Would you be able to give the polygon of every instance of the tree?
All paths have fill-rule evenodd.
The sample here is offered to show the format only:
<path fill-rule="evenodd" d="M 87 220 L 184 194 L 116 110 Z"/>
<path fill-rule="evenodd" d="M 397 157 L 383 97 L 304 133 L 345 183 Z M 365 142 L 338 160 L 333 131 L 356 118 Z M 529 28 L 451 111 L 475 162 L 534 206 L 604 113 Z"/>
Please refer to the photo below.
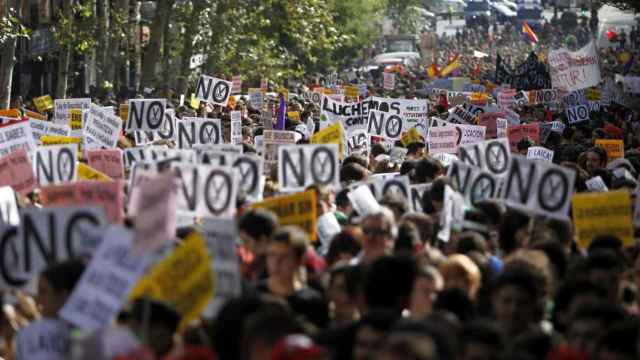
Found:
<path fill-rule="evenodd" d="M 416 34 L 418 30 L 420 15 L 416 10 L 416 8 L 422 8 L 422 1 L 418 0 L 387 0 L 387 12 L 389 17 L 392 21 L 395 28 L 402 34 Z"/>
<path fill-rule="evenodd" d="M 28 36 L 28 31 L 22 24 L 20 17 L 20 2 L 17 0 L 8 2 L 11 5 L 5 14 L 4 9 L 0 9 L 0 109 L 4 109 L 10 107 L 13 70 L 15 63 L 15 51 L 18 37 Z"/>
<path fill-rule="evenodd" d="M 194 50 L 195 35 L 197 34 L 200 27 L 200 19 L 202 16 L 207 4 L 205 0 L 193 0 L 189 10 L 188 16 L 189 20 L 186 24 L 183 34 L 183 38 L 182 42 L 184 46 L 181 56 L 179 72 L 177 80 L 177 94 L 185 94 L 187 89 L 187 84 L 191 70 L 191 60 Z"/>
<path fill-rule="evenodd" d="M 150 39 L 148 44 L 144 53 L 141 84 L 139 85 L 143 88 L 153 86 L 153 81 L 155 77 L 157 64 L 160 57 L 162 41 L 166 26 L 168 26 L 168 23 L 172 6 L 173 6 L 174 0 L 163 0 L 157 2 L 156 12 L 150 29 Z"/>

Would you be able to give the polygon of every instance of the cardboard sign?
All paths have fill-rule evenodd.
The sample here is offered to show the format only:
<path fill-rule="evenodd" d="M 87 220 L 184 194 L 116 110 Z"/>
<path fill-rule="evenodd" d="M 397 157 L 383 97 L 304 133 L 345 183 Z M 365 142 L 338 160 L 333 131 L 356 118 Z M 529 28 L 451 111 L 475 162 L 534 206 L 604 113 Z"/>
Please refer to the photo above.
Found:
<path fill-rule="evenodd" d="M 260 110 L 263 108 L 264 96 L 262 90 L 258 88 L 250 88 L 248 91 L 249 99 L 249 103 L 253 109 Z"/>
<path fill-rule="evenodd" d="M 3 117 L 7 118 L 18 119 L 21 117 L 20 110 L 18 109 L 3 109 L 1 110 L 0 111 L 0 116 Z"/>
<path fill-rule="evenodd" d="M 55 184 L 74 181 L 76 178 L 76 159 L 78 148 L 76 144 L 68 144 L 66 145 L 55 145 L 39 148 L 36 151 L 34 158 L 34 171 L 38 183 L 42 186 L 51 184 Z"/>
<path fill-rule="evenodd" d="M 146 145 L 146 144 L 161 140 L 177 140 L 177 136 L 175 112 L 173 109 L 167 109 L 165 112 L 165 118 L 161 127 L 161 128 L 156 131 L 134 131 L 134 138 L 137 146 Z"/>
<path fill-rule="evenodd" d="M 213 105 L 219 105 L 225 107 L 230 97 L 233 86 L 232 82 L 205 75 L 201 75 L 197 83 L 195 96 L 198 100 L 206 102 Z"/>
<path fill-rule="evenodd" d="M 479 118 L 478 125 L 486 127 L 486 135 L 487 139 L 493 139 L 498 138 L 497 130 L 498 128 L 498 124 L 497 119 L 501 117 L 505 116 L 504 113 L 499 113 L 491 112 L 489 113 L 480 113 Z"/>
<path fill-rule="evenodd" d="M 384 72 L 383 75 L 383 88 L 386 90 L 393 90 L 395 87 L 395 75 L 394 73 Z"/>
<path fill-rule="evenodd" d="M 389 177 L 368 177 L 375 180 L 367 182 L 367 184 L 377 201 L 381 201 L 386 194 L 394 194 L 403 199 L 409 205 L 411 200 L 410 185 L 409 180 L 407 176 L 393 176 Z"/>
<path fill-rule="evenodd" d="M 236 248 L 236 239 L 238 238 L 236 222 L 232 219 L 206 219 L 203 224 L 202 229 L 207 245 L 212 262 L 212 270 L 214 274 L 215 280 L 214 298 L 222 300 L 230 299 L 240 296 L 242 292 L 242 278 L 240 273 L 239 264 Z"/>
<path fill-rule="evenodd" d="M 71 129 L 76 131 L 80 131 L 84 128 L 83 123 L 83 111 L 80 109 L 71 109 L 69 113 L 70 115 L 70 125 Z"/>
<path fill-rule="evenodd" d="M 307 234 L 312 242 L 316 240 L 317 199 L 315 191 L 311 190 L 301 193 L 296 193 L 291 195 L 274 197 L 269 198 L 261 202 L 252 204 L 250 208 L 264 208 L 274 212 L 277 216 L 279 225 L 296 225 L 301 227 Z"/>
<path fill-rule="evenodd" d="M 404 126 L 404 120 L 399 116 L 373 110 L 369 112 L 369 116 L 367 129 L 368 133 L 372 135 L 384 137 L 388 139 L 395 140 L 400 139 Z"/>
<path fill-rule="evenodd" d="M 563 218 L 567 216 L 574 187 L 575 171 L 566 167 L 528 159 L 517 155 L 512 155 L 512 164 L 506 177 L 502 196 L 509 205 L 546 216 Z"/>
<path fill-rule="evenodd" d="M 44 318 L 33 322 L 23 329 L 19 331 L 16 341 L 16 359 L 53 360 L 61 360 L 68 359 L 71 352 L 72 343 L 71 336 L 72 328 L 66 322 L 56 319 L 48 318 Z"/>
<path fill-rule="evenodd" d="M 176 209 L 178 187 L 178 183 L 172 174 L 168 173 L 156 177 L 145 182 L 144 186 L 137 186 L 133 188 L 130 195 L 129 210 L 129 215 L 134 217 L 135 243 L 133 250 L 135 254 L 150 253 L 164 245 L 175 238 L 176 228 Z"/>
<path fill-rule="evenodd" d="M 28 119 L 31 128 L 31 132 L 35 143 L 37 144 L 41 144 L 40 138 L 45 135 L 69 136 L 71 129 L 68 127 L 70 126 L 57 124 L 51 122 L 34 119 Z"/>
<path fill-rule="evenodd" d="M 90 166 L 80 162 L 78 162 L 77 167 L 77 177 L 79 180 L 96 181 L 113 181 L 110 177 L 103 173 L 95 169 Z"/>
<path fill-rule="evenodd" d="M 223 138 L 220 119 L 196 118 L 190 117 L 186 117 L 177 122 L 178 138 L 177 144 L 179 149 L 186 149 L 191 148 L 197 145 L 218 144 L 223 144 Z"/>
<path fill-rule="evenodd" d="M 194 165 L 182 163 L 173 163 L 170 168 L 175 169 L 177 176 L 181 181 L 180 190 L 178 193 L 178 213 L 187 216 L 212 217 L 224 217 L 228 218 L 234 216 L 236 212 L 236 199 L 238 190 L 239 180 L 236 170 L 230 167 L 224 167 L 201 165 Z"/>
<path fill-rule="evenodd" d="M 497 198 L 500 190 L 500 179 L 494 175 L 477 167 L 469 165 L 460 161 L 454 161 L 448 168 L 447 176 L 451 179 L 453 185 L 463 194 L 465 202 L 468 206 L 473 206 L 485 200 Z"/>
<path fill-rule="evenodd" d="M 230 113 L 231 119 L 230 125 L 231 137 L 231 144 L 241 145 L 243 141 L 242 128 L 241 111 L 233 111 Z"/>
<path fill-rule="evenodd" d="M 357 99 L 359 94 L 359 88 L 356 86 L 345 86 L 345 94 L 348 98 L 349 97 Z"/>
<path fill-rule="evenodd" d="M 15 226 L 19 225 L 20 218 L 16 196 L 15 192 L 11 187 L 7 186 L 0 186 L 0 223 Z"/>
<path fill-rule="evenodd" d="M 166 109 L 166 99 L 130 99 L 128 107 L 128 116 L 125 127 L 125 131 L 128 133 L 135 131 L 156 131 L 160 130 L 165 118 L 164 116 Z"/>
<path fill-rule="evenodd" d="M 41 188 L 40 196 L 43 206 L 71 206 L 79 204 L 103 208 L 110 223 L 120 223 L 123 219 L 123 203 L 124 199 L 123 184 L 121 181 L 102 182 L 82 181 L 67 184 L 46 186 Z"/>
<path fill-rule="evenodd" d="M 550 72 L 553 89 L 562 89 L 568 91 L 573 91 L 597 86 L 601 82 L 601 77 L 598 59 L 594 41 L 592 41 L 584 47 L 577 51 L 573 52 L 565 48 L 554 50 L 549 52 L 548 60 L 550 67 Z"/>
<path fill-rule="evenodd" d="M 436 237 L 444 242 L 450 241 L 451 231 L 453 224 L 460 224 L 464 219 L 464 200 L 463 196 L 446 184 L 445 189 L 443 203 L 443 208 L 440 214 L 439 224 L 440 226 L 440 230 Z"/>
<path fill-rule="evenodd" d="M 107 176 L 115 180 L 124 179 L 124 171 L 122 149 L 104 149 L 102 150 L 89 150 L 87 153 L 87 159 L 89 166 L 103 173 Z"/>
<path fill-rule="evenodd" d="M 84 135 L 89 138 L 103 148 L 115 148 L 124 122 L 118 117 L 101 110 L 98 106 L 92 105 L 89 111 L 87 121 L 84 130 Z M 133 105 L 132 115 L 137 116 L 139 109 L 137 105 Z M 153 114 L 154 109 L 150 106 L 147 110 L 147 114 Z M 134 100 L 132 104 L 137 104 Z M 148 115 L 148 119 L 153 117 Z"/>
<path fill-rule="evenodd" d="M 426 183 L 422 184 L 414 184 L 410 185 L 411 198 L 411 202 L 413 209 L 413 211 L 421 213 L 424 212 L 423 205 L 423 199 L 425 192 L 430 191 L 431 187 L 432 187 L 432 183 Z"/>
<path fill-rule="evenodd" d="M 54 103 L 50 95 L 44 95 L 44 96 L 33 98 L 33 101 L 38 111 L 39 112 L 41 113 L 45 112 L 54 108 Z"/>
<path fill-rule="evenodd" d="M 446 121 L 453 123 L 462 124 L 475 124 L 476 117 L 474 114 L 467 111 L 461 106 L 456 106 L 449 111 L 449 115 Z"/>
<path fill-rule="evenodd" d="M 530 148 L 529 146 L 527 153 L 527 157 L 528 159 L 539 160 L 545 161 L 550 163 L 553 162 L 554 151 L 548 149 L 543 147 L 537 146 L 531 146 Z"/>
<path fill-rule="evenodd" d="M 486 136 L 486 127 L 482 126 L 452 124 L 442 120 L 437 119 L 433 119 L 432 123 L 428 130 L 427 139 L 430 154 L 447 153 L 457 154 L 459 145 L 473 144 L 484 141 Z"/>
<path fill-rule="evenodd" d="M 31 163 L 30 158 L 26 150 L 22 149 L 23 150 L 18 150 L 0 158 L 0 186 L 9 186 L 16 192 L 24 196 L 30 193 L 33 189 L 37 187 L 37 182 L 33 171 L 33 167 Z"/>
<path fill-rule="evenodd" d="M 275 166 L 278 162 L 278 149 L 280 145 L 295 144 L 296 142 L 296 133 L 291 131 L 265 130 L 263 133 L 263 141 L 264 147 L 263 151 L 264 159 L 264 168 L 265 174 L 270 172 L 273 166 Z"/>
<path fill-rule="evenodd" d="M 348 135 L 347 141 L 347 149 L 348 155 L 355 154 L 359 154 L 363 155 L 368 156 L 370 143 L 369 140 L 369 136 L 366 130 L 357 130 Z"/>
<path fill-rule="evenodd" d="M 375 213 L 380 211 L 380 206 L 373 194 L 370 187 L 365 185 L 359 185 L 350 191 L 347 195 L 354 209 L 361 216 L 365 216 L 371 213 Z"/>
<path fill-rule="evenodd" d="M 573 124 L 589 120 L 590 111 L 588 106 L 583 105 L 579 105 L 571 108 L 567 108 L 566 113 L 567 119 L 570 124 Z"/>
<path fill-rule="evenodd" d="M 604 148 L 607 153 L 608 157 L 608 161 L 610 162 L 618 158 L 624 158 L 624 144 L 623 140 L 617 139 L 596 139 L 595 146 Z"/>
<path fill-rule="evenodd" d="M 91 98 L 79 98 L 77 99 L 57 99 L 54 101 L 55 111 L 54 122 L 58 124 L 69 125 L 70 113 L 71 109 L 79 109 L 83 111 L 89 109 L 91 105 Z"/>
<path fill-rule="evenodd" d="M 214 290 L 214 280 L 211 273 L 210 260 L 206 244 L 201 234 L 194 231 L 184 241 L 179 244 L 171 254 L 156 265 L 135 286 L 131 292 L 130 299 L 135 299 L 143 296 L 160 301 L 169 305 L 181 315 L 181 321 L 177 331 L 183 331 L 192 322 L 197 319 L 212 298 Z"/>
<path fill-rule="evenodd" d="M 490 140 L 475 144 L 467 145 L 461 145 L 459 149 L 459 161 L 483 170 L 497 176 L 503 176 L 508 173 L 511 162 L 511 153 L 507 139 L 502 139 Z"/>
<path fill-rule="evenodd" d="M 77 327 L 88 332 L 93 332 L 103 329 L 112 324 L 128 297 L 129 293 L 137 281 L 142 276 L 150 261 L 148 257 L 133 254 L 134 233 L 121 226 L 111 226 L 106 231 L 98 248 L 67 301 L 60 311 L 60 317 Z"/>
<path fill-rule="evenodd" d="M 236 76 L 232 76 L 232 94 L 238 94 L 242 92 L 242 77 L 239 75 L 234 75 Z"/>
<path fill-rule="evenodd" d="M 344 144 L 345 133 L 341 121 L 334 124 L 312 135 L 310 141 L 311 144 L 334 144 L 338 145 L 340 159 L 344 158 L 343 154 L 345 153 Z"/>
<path fill-rule="evenodd" d="M 96 208 L 80 207 L 23 208 L 21 212 L 20 225 L 15 232 L 6 234 L 0 240 L 0 248 L 5 249 L 13 249 L 17 251 L 8 251 L 0 260 L 0 275 L 3 283 L 15 288 L 25 285 L 30 278 L 43 270 L 46 266 L 85 254 L 94 244 L 86 244 L 90 239 L 86 235 L 86 230 L 99 228 L 106 223 L 103 210 Z"/>
<path fill-rule="evenodd" d="M 588 190 L 592 192 L 604 192 L 609 191 L 608 187 L 606 185 L 603 180 L 600 176 L 596 176 L 584 182 Z"/>
<path fill-rule="evenodd" d="M 589 246 L 594 237 L 600 234 L 607 234 L 616 236 L 622 241 L 624 246 L 627 247 L 635 245 L 634 236 L 634 228 L 631 211 L 631 202 L 629 193 L 625 191 L 615 191 L 611 192 L 587 193 L 581 193 L 573 195 L 573 218 L 577 234 L 577 244 L 581 249 L 586 250 Z"/>
<path fill-rule="evenodd" d="M 15 151 L 22 149 L 26 150 L 31 157 L 36 149 L 36 145 L 32 133 L 30 125 L 28 121 L 20 121 L 6 126 L 0 127 L 0 156 L 5 156 Z"/>
<path fill-rule="evenodd" d="M 327 185 L 332 185 L 336 190 L 339 186 L 339 164 L 338 146 L 334 144 L 321 144 L 319 145 L 287 145 L 279 147 L 278 177 L 279 182 L 282 191 L 300 191 L 312 184 Z"/>
<path fill-rule="evenodd" d="M 532 124 L 525 124 L 521 125 L 511 126 L 507 128 L 507 134 L 512 152 L 517 151 L 517 145 L 522 139 L 526 137 L 530 139 L 534 144 L 540 144 L 540 130 L 539 123 L 534 123 Z"/>
<path fill-rule="evenodd" d="M 556 89 L 544 89 L 542 90 L 532 90 L 528 92 L 528 100 L 530 104 L 554 104 L 560 101 L 559 91 Z"/>

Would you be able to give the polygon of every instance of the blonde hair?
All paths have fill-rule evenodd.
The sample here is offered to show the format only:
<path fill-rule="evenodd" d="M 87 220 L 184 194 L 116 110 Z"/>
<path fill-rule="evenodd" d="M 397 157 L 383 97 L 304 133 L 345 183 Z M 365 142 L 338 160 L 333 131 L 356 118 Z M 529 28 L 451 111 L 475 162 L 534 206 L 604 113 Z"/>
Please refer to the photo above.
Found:
<path fill-rule="evenodd" d="M 461 254 L 455 254 L 448 257 L 440 266 L 440 272 L 445 280 L 445 286 L 446 284 L 446 279 L 448 274 L 451 274 L 457 271 L 461 271 L 464 275 L 469 285 L 468 291 L 470 299 L 474 299 L 482 283 L 482 276 L 479 268 L 468 256 Z"/>

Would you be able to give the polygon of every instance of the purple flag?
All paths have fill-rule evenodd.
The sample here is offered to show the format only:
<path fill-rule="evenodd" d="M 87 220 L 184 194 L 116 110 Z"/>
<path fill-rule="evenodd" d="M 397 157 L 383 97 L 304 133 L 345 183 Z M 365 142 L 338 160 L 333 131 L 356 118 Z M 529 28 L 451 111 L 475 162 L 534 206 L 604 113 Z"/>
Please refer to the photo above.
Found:
<path fill-rule="evenodd" d="M 277 119 L 276 130 L 284 130 L 285 128 L 285 121 L 287 112 L 286 107 L 286 103 L 284 97 L 281 93 L 280 98 L 280 102 L 278 111 L 277 115 Z"/>

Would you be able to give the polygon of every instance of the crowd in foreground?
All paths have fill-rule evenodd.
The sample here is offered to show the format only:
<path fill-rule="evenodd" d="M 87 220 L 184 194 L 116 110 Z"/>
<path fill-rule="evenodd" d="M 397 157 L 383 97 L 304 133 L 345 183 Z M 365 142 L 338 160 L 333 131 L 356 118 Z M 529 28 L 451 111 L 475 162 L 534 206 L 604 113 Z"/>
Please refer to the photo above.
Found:
<path fill-rule="evenodd" d="M 455 188 L 443 163 L 430 155 L 423 140 L 404 145 L 408 149 L 403 161 L 393 161 L 385 143 L 372 144 L 367 154 L 350 154 L 340 163 L 340 189 L 326 186 L 311 186 L 317 197 L 317 217 L 332 212 L 342 229 L 327 242 L 313 241 L 298 227 L 281 224 L 271 211 L 250 208 L 250 202 L 240 195 L 237 201 L 237 259 L 242 277 L 242 296 L 227 300 L 212 318 L 204 318 L 179 331 L 180 313 L 163 302 L 143 297 L 126 305 L 113 325 L 87 337 L 57 318 L 88 264 L 79 258 L 50 265 L 40 274 L 34 299 L 23 293 L 6 293 L 1 329 L 3 358 L 25 360 L 33 347 L 55 349 L 59 359 L 358 359 L 474 360 L 493 359 L 640 359 L 640 247 L 623 245 L 622 240 L 611 234 L 596 235 L 585 249 L 577 246 L 575 227 L 570 218 L 548 218 L 506 206 L 502 201 L 486 200 L 465 211 L 463 221 L 451 225 L 446 243 L 440 236 L 446 189 Z M 599 176 L 609 190 L 627 191 L 634 200 L 640 171 L 640 112 L 613 102 L 592 112 L 590 122 L 567 126 L 562 133 L 551 132 L 539 145 L 554 151 L 553 163 L 576 170 L 575 193 L 587 192 L 586 180 Z M 350 185 L 366 181 L 374 174 L 407 174 L 412 184 L 432 184 L 420 196 L 420 212 L 394 193 L 378 199 L 380 210 L 363 216 L 357 213 L 348 195 Z M 230 110 L 242 111 L 242 152 L 257 153 L 255 138 L 265 132 L 262 113 L 250 105 L 248 99 L 240 97 L 235 108 L 203 105 L 195 109 L 173 102 L 177 117 L 194 116 L 222 119 L 226 139 L 230 138 Z M 361 75 L 359 80 L 369 82 L 368 95 L 414 99 L 431 80 L 424 71 L 398 74 L 399 85 L 393 93 L 381 88 L 381 78 Z M 318 124 L 320 107 L 308 99 L 291 96 L 287 109 L 298 112 L 301 119 L 286 119 L 285 129 L 294 130 L 309 120 Z M 561 110 L 542 105 L 525 105 L 514 108 L 524 121 L 535 122 L 567 118 Z M 594 144 L 600 139 L 624 139 L 625 158 L 609 162 L 607 152 Z M 623 71 L 613 50 L 602 50 L 603 78 Z M 437 95 L 428 94 L 429 117 L 447 117 L 448 104 Z M 31 338 L 28 331 L 35 323 L 48 325 L 60 335 L 58 340 Z M 264 198 L 280 194 L 276 170 L 265 179 Z M 131 95 L 123 93 L 114 98 L 93 99 L 106 105 L 119 105 Z M 176 244 L 198 227 L 199 223 L 177 229 Z M 465 49 L 480 45 L 475 34 L 462 35 Z M 518 143 L 517 151 L 524 154 L 533 142 L 526 138 Z M 497 38 L 500 52 L 518 41 Z M 133 138 L 122 136 L 117 145 L 122 148 L 132 147 Z M 17 99 L 14 107 L 35 110 L 33 104 Z M 22 200 L 25 207 L 39 204 L 36 195 Z M 267 105 L 277 113 L 278 99 L 267 99 Z M 469 76 L 474 67 L 462 65 L 461 76 Z M 635 55 L 637 39 L 631 38 L 629 50 Z M 300 143 L 309 142 L 308 134 L 300 134 Z M 483 66 L 481 78 L 490 78 Z"/>

